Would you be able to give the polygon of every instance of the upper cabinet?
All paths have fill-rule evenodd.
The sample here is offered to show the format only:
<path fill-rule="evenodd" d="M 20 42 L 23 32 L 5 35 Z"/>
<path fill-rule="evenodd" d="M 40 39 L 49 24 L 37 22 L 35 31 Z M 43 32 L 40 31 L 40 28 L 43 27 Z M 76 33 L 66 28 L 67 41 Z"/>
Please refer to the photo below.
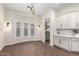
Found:
<path fill-rule="evenodd" d="M 56 17 L 56 27 L 57 29 L 61 28 L 61 15 L 60 17 Z"/>
<path fill-rule="evenodd" d="M 76 27 L 79 28 L 79 12 L 76 13 L 77 17 L 75 18 L 77 18 L 76 23 Z"/>
<path fill-rule="evenodd" d="M 70 22 L 69 18 L 69 15 L 67 14 L 59 16 L 56 18 L 56 27 L 57 29 L 66 28 L 70 27 L 70 25 L 69 20 Z M 68 23 L 69 23 L 69 24 L 68 24 Z"/>
<path fill-rule="evenodd" d="M 67 22 L 69 23 L 66 24 L 70 26 L 67 28 L 76 28 L 76 20 L 77 20 L 76 16 L 77 16 L 75 12 L 71 13 L 68 13 L 68 18 Z"/>
<path fill-rule="evenodd" d="M 57 17 L 56 20 L 56 28 L 59 29 L 68 29 L 75 28 L 79 28 L 79 12 L 69 12 L 71 13 L 66 13 Z"/>

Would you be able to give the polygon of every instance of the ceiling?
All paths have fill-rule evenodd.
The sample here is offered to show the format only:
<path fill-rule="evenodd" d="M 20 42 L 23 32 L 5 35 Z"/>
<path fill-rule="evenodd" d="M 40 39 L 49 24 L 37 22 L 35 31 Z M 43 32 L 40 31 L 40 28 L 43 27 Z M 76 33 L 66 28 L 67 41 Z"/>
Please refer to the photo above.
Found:
<path fill-rule="evenodd" d="M 73 4 L 75 3 L 34 3 L 34 8 L 36 12 L 37 15 L 42 15 L 47 11 L 51 9 L 54 9 L 56 11 L 60 10 L 62 8 L 73 5 L 77 4 L 78 3 Z M 29 8 L 26 7 L 31 5 L 31 3 L 4 3 L 4 6 L 7 8 L 13 9 L 19 11 L 27 13 L 30 13 L 31 12 Z"/>

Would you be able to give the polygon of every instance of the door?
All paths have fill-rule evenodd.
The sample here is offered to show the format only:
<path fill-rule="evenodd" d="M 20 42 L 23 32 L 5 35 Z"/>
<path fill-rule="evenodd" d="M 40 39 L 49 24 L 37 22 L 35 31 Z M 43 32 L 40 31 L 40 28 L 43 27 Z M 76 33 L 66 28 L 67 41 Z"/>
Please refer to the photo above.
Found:
<path fill-rule="evenodd" d="M 45 21 L 45 41 L 48 45 L 50 42 L 50 19 L 48 17 Z"/>

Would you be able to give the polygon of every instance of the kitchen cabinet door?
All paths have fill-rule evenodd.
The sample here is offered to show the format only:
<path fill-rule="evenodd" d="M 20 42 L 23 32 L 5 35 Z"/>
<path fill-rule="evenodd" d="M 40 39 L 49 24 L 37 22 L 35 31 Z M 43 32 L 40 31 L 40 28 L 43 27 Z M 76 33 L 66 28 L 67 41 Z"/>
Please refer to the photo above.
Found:
<path fill-rule="evenodd" d="M 65 15 L 62 15 L 60 19 L 60 26 L 61 28 L 65 28 Z"/>
<path fill-rule="evenodd" d="M 60 24 L 61 26 L 61 17 L 60 16 L 56 18 L 56 29 L 60 29 L 61 28 Z"/>
<path fill-rule="evenodd" d="M 64 27 L 65 28 L 71 28 L 71 18 L 70 20 L 71 15 L 68 13 L 63 16 L 65 16 L 64 19 L 64 23 L 63 21 Z"/>
<path fill-rule="evenodd" d="M 75 12 L 73 13 L 69 13 L 62 15 L 61 20 L 62 28 L 76 28 L 76 21 L 77 17 Z"/>
<path fill-rule="evenodd" d="M 76 28 L 76 21 L 77 17 L 76 19 L 76 13 L 74 12 L 72 13 L 70 13 L 70 19 L 69 17 L 70 22 L 68 23 L 70 23 L 70 27 L 68 28 Z"/>
<path fill-rule="evenodd" d="M 60 40 L 59 36 L 55 36 L 54 34 L 54 45 L 59 46 L 60 46 L 60 42 L 59 44 Z"/>
<path fill-rule="evenodd" d="M 76 40 L 72 40 L 72 51 L 79 51 L 79 40 L 78 39 Z"/>
<path fill-rule="evenodd" d="M 72 13 L 68 13 L 58 16 L 56 20 L 56 26 L 59 30 L 59 28 L 64 28 L 62 29 L 67 28 L 76 28 L 76 23 L 77 21 L 79 26 L 79 15 L 77 18 L 77 13 L 75 12 Z M 78 17 L 78 21 L 77 19 Z"/>
<path fill-rule="evenodd" d="M 56 28 L 58 29 L 65 28 L 66 24 L 66 16 L 64 15 L 60 15 L 62 16 L 58 16 L 56 19 Z"/>
<path fill-rule="evenodd" d="M 79 28 L 79 12 L 77 12 L 76 15 L 76 27 Z"/>
<path fill-rule="evenodd" d="M 58 17 L 57 18 L 56 22 L 56 26 L 58 29 L 61 28 L 59 29 L 64 28 L 68 28 L 72 25 L 70 25 L 70 21 L 69 16 L 70 18 L 69 14 L 65 14 L 63 15 L 62 15 Z"/>
<path fill-rule="evenodd" d="M 71 44 L 70 46 L 71 42 L 71 39 L 67 37 L 61 37 L 61 48 L 63 48 L 67 50 L 71 50 Z"/>

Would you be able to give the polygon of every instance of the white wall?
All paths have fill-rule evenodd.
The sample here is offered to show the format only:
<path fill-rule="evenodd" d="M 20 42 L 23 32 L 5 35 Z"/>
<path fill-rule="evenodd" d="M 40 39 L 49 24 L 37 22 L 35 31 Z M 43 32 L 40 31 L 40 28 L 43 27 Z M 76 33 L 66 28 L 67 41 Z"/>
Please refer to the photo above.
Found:
<path fill-rule="evenodd" d="M 30 41 L 37 41 L 41 40 L 40 34 L 41 35 L 39 30 L 37 28 L 39 24 L 40 26 L 40 18 L 37 16 L 28 15 L 24 13 L 14 10 L 8 9 L 6 9 L 6 19 L 5 23 L 7 21 L 11 23 L 11 27 L 8 31 L 5 26 L 5 35 L 6 45 L 9 45 L 21 42 Z M 26 38 L 22 37 L 18 39 L 19 38 L 16 38 L 14 30 L 15 30 L 15 22 L 18 21 L 22 21 L 20 22 L 27 21 L 29 23 L 30 22 L 34 22 L 36 25 L 36 36 L 33 38 L 30 37 Z"/>
<path fill-rule="evenodd" d="M 3 42 L 5 41 L 4 38 L 4 19 L 5 13 L 4 15 L 5 12 L 4 7 L 1 3 L 0 6 L 0 50 L 4 47 L 5 43 Z"/>
<path fill-rule="evenodd" d="M 43 42 L 45 42 L 45 20 L 46 18 L 50 18 L 50 45 L 53 46 L 53 34 L 56 32 L 55 27 L 55 12 L 52 10 L 54 9 L 50 10 L 43 15 L 42 18 L 42 29 L 43 27 L 42 32 L 43 30 L 42 34 L 43 38 Z"/>

